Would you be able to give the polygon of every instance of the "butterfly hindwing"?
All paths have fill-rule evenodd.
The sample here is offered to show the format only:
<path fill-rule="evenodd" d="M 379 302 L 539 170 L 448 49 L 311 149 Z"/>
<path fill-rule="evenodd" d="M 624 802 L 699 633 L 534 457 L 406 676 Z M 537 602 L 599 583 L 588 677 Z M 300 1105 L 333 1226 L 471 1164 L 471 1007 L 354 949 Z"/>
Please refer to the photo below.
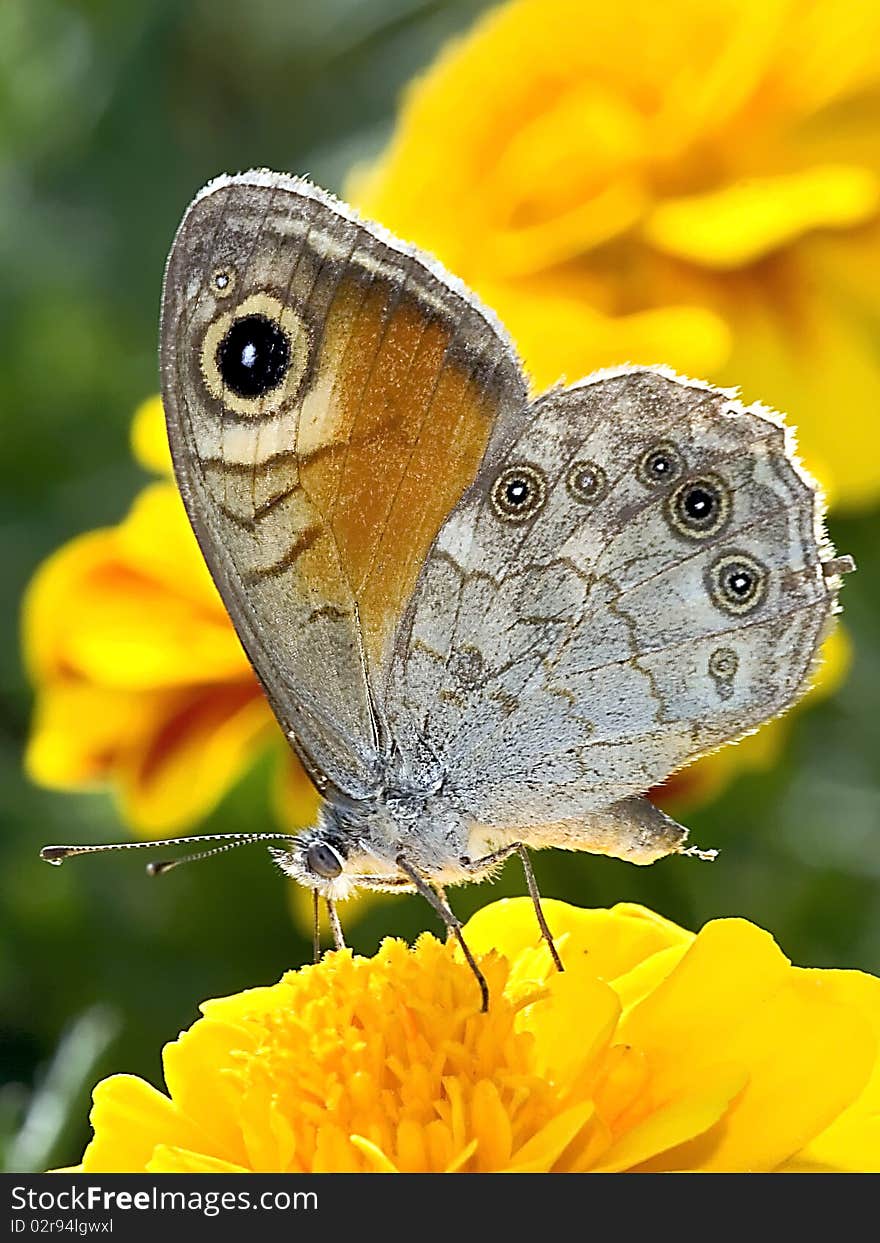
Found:
<path fill-rule="evenodd" d="M 788 432 L 764 411 L 745 409 L 728 394 L 652 369 L 628 369 L 543 395 L 532 406 L 527 427 L 502 462 L 485 468 L 438 534 L 413 598 L 393 674 L 390 716 L 397 734 L 440 755 L 453 793 L 478 823 L 521 830 L 527 840 L 573 844 L 582 823 L 582 844 L 590 849 L 589 821 L 602 809 L 656 785 L 681 766 L 782 711 L 804 690 L 835 604 L 838 579 L 829 569 L 818 495 L 793 460 Z"/>

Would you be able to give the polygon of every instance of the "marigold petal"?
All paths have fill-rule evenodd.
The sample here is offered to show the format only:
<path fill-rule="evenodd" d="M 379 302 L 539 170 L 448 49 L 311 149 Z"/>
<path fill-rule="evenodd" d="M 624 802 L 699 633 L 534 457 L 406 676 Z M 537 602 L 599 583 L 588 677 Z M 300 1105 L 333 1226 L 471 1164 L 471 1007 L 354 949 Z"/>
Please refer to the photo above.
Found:
<path fill-rule="evenodd" d="M 829 256 L 844 244 L 812 239 L 801 244 L 803 267 L 788 278 L 796 287 L 787 291 L 787 304 L 780 306 L 764 288 L 747 282 L 727 311 L 733 341 L 730 359 L 716 375 L 719 382 L 740 385 L 746 400 L 758 398 L 790 415 L 797 428 L 800 451 L 809 470 L 819 479 L 831 506 L 846 507 L 870 504 L 880 496 L 880 458 L 874 450 L 876 431 L 874 411 L 880 407 L 880 368 L 874 343 L 867 326 L 876 305 L 874 292 L 865 290 L 857 301 L 838 281 Z M 880 253 L 880 228 L 874 227 L 865 241 L 858 263 L 869 276 Z M 846 411 L 845 433 L 829 411 Z M 821 280 L 817 272 L 825 260 L 828 266 Z"/>
<path fill-rule="evenodd" d="M 686 1095 L 695 1077 L 712 1081 L 721 1068 L 739 1067 L 747 1071 L 750 1082 L 719 1124 L 702 1137 L 658 1159 L 655 1168 L 731 1171 L 773 1169 L 829 1124 L 859 1093 L 873 1065 L 875 1038 L 856 1010 L 830 1002 L 820 989 L 800 978 L 767 934 L 742 920 L 720 920 L 706 925 L 674 971 L 621 1021 L 620 1035 L 643 1050 L 649 1062 L 653 1096 L 661 1102 Z"/>
<path fill-rule="evenodd" d="M 363 1136 L 353 1134 L 350 1138 L 352 1145 L 362 1153 L 375 1172 L 392 1174 L 400 1172 L 383 1151 L 375 1144 Z"/>
<path fill-rule="evenodd" d="M 255 1048 L 256 1037 L 246 1026 L 207 1018 L 195 1024 L 163 1049 L 163 1072 L 168 1091 L 178 1110 L 197 1127 L 207 1130 L 214 1140 L 212 1147 L 234 1163 L 248 1167 L 248 1155 L 239 1117 L 241 1087 L 233 1072 L 238 1051 Z"/>
<path fill-rule="evenodd" d="M 118 528 L 95 531 L 71 541 L 42 563 L 27 589 L 23 611 L 23 639 L 29 672 L 38 685 L 53 677 L 76 675 L 104 685 L 139 690 L 226 680 L 256 682 L 186 522 L 176 488 L 163 482 L 145 489 L 135 501 L 127 518 Z"/>
<path fill-rule="evenodd" d="M 830 1170 L 844 1172 L 880 1172 L 880 979 L 860 972 L 832 970 L 803 971 L 820 986 L 823 993 L 839 1004 L 855 1008 L 871 1029 L 877 1044 L 872 1073 L 860 1094 L 834 1121 L 781 1167 L 785 1171 Z"/>
<path fill-rule="evenodd" d="M 294 1157 L 295 1144 L 289 1132 L 285 1135 L 283 1129 L 278 1127 L 277 1103 L 274 1099 L 271 1087 L 266 1081 L 250 1081 L 243 1085 L 237 1100 L 236 1118 L 247 1156 L 247 1169 L 256 1172 L 275 1172 L 288 1169 Z"/>
<path fill-rule="evenodd" d="M 297 1160 L 293 1168 L 307 1170 L 316 1173 L 334 1172 L 345 1173 L 363 1172 L 363 1164 L 359 1157 L 358 1147 L 339 1125 L 326 1123 L 318 1127 L 315 1139 L 314 1153 L 308 1162 L 308 1154 L 304 1153 L 305 1161 Z M 277 1169 L 291 1168 L 282 1164 L 273 1168 Z"/>
<path fill-rule="evenodd" d="M 721 1119 L 732 1102 L 748 1082 L 748 1072 L 741 1068 L 727 1067 L 714 1069 L 711 1085 L 685 1094 L 654 1109 L 642 1120 L 627 1130 L 613 1143 L 592 1168 L 593 1172 L 616 1172 L 631 1169 L 707 1131 Z"/>
<path fill-rule="evenodd" d="M 117 774 L 124 816 L 134 827 L 146 835 L 162 835 L 194 823 L 208 812 L 235 782 L 277 729 L 267 704 L 255 687 L 247 686 L 220 691 L 212 690 L 183 697 L 141 747 L 126 756 Z"/>
<path fill-rule="evenodd" d="M 22 611 L 22 640 L 25 663 L 31 678 L 38 683 L 61 672 L 71 672 L 71 665 L 66 642 L 70 627 L 70 608 L 78 606 L 83 582 L 113 559 L 115 551 L 115 532 L 111 529 L 99 529 L 72 539 L 44 560 L 33 575 L 24 595 Z"/>
<path fill-rule="evenodd" d="M 83 676 L 101 684 L 139 691 L 226 682 L 256 685 L 228 619 L 197 610 L 187 598 L 169 593 L 164 587 L 118 563 L 107 566 L 99 578 L 81 584 L 82 595 L 68 615 L 68 629 L 65 636 L 65 653 L 70 664 Z"/>
<path fill-rule="evenodd" d="M 526 1009 L 521 1016 L 521 1025 L 535 1038 L 535 1067 L 563 1091 L 608 1047 L 620 1016 L 620 1003 L 613 989 L 597 977 L 589 952 L 583 950 L 580 955 L 566 953 L 564 973 L 554 971 L 547 981 L 547 996 Z"/>
<path fill-rule="evenodd" d="M 676 945 L 686 945 L 692 943 L 693 935 L 648 909 L 635 904 L 621 903 L 610 909 L 581 909 L 553 899 L 545 899 L 541 903 L 554 939 L 567 938 L 564 950 L 564 960 L 588 954 L 588 966 L 595 977 L 611 981 L 659 950 Z M 540 946 L 541 937 L 531 899 L 523 897 L 500 900 L 483 907 L 465 925 L 464 934 L 468 944 L 475 953 L 485 953 L 494 948 L 513 962 L 524 950 Z"/>
<path fill-rule="evenodd" d="M 476 1153 L 478 1146 L 478 1142 L 475 1138 L 461 1150 L 444 1168 L 444 1173 L 457 1173 L 462 1172 L 467 1164 Z"/>
<path fill-rule="evenodd" d="M 618 976 L 610 982 L 619 999 L 622 1013 L 627 1013 L 653 992 L 675 969 L 688 949 L 690 942 L 671 946 L 660 950 L 634 965 L 630 970 Z"/>
<path fill-rule="evenodd" d="M 844 165 L 827 164 L 799 171 L 743 181 L 703 194 L 670 199 L 657 204 L 643 227 L 649 243 L 680 258 L 709 267 L 728 268 L 742 267 L 816 229 L 854 227 L 874 217 L 880 206 L 880 179 L 869 169 Z"/>
<path fill-rule="evenodd" d="M 496 1085 L 487 1079 L 481 1079 L 474 1087 L 471 1103 L 471 1125 L 477 1142 L 476 1157 L 476 1168 L 483 1172 L 491 1172 L 503 1168 L 509 1163 L 513 1146 L 513 1133 L 510 1117 L 500 1097 Z"/>
<path fill-rule="evenodd" d="M 232 629 L 226 611 L 191 528 L 177 487 L 171 482 L 155 482 L 144 488 L 135 499 L 126 517 L 117 529 L 120 557 L 135 570 L 168 590 L 172 596 L 182 596 L 192 601 L 212 623 L 223 624 L 232 636 Z"/>
<path fill-rule="evenodd" d="M 78 680 L 61 680 L 47 682 L 38 692 L 24 759 L 26 772 L 33 781 L 52 789 L 75 789 L 95 785 L 106 780 L 133 750 L 142 746 L 153 731 L 158 730 L 170 711 L 167 694 L 139 695 L 126 690 L 105 687 Z"/>
<path fill-rule="evenodd" d="M 872 1115 L 848 1116 L 845 1123 L 836 1124 L 776 1168 L 777 1173 L 880 1173 L 880 1111 Z"/>
<path fill-rule="evenodd" d="M 689 375 L 711 375 L 727 364 L 731 349 L 731 332 L 726 320 L 714 309 L 669 298 L 666 305 L 610 314 L 591 304 L 590 290 L 568 276 L 555 274 L 535 279 L 503 282 L 486 278 L 473 280 L 476 292 L 496 311 L 515 340 L 535 389 L 539 391 L 564 379 L 573 381 L 595 370 L 628 362 L 651 365 L 661 360 Z M 548 338 L 553 340 L 553 351 L 547 349 Z"/>
<path fill-rule="evenodd" d="M 573 1106 L 559 1114 L 550 1121 L 515 1152 L 510 1165 L 505 1172 L 513 1173 L 550 1172 L 555 1163 L 568 1146 L 574 1142 L 594 1113 L 595 1108 L 591 1100 Z"/>
<path fill-rule="evenodd" d="M 131 446 L 134 457 L 146 469 L 156 473 L 170 476 L 172 472 L 172 465 L 163 406 L 161 397 L 157 394 L 141 403 L 134 412 L 131 428 Z"/>
<path fill-rule="evenodd" d="M 186 1117 L 181 1114 L 174 1102 L 142 1079 L 135 1076 L 118 1074 L 102 1081 L 95 1087 L 90 1118 L 95 1136 L 86 1148 L 81 1165 L 84 1172 L 121 1173 L 145 1172 L 155 1148 L 160 1144 L 176 1144 L 202 1151 L 220 1151 L 213 1146 L 210 1129 L 205 1135 Z"/>
<path fill-rule="evenodd" d="M 145 834 L 162 835 L 187 827 L 202 818 L 234 782 L 275 730 L 274 720 L 258 691 L 250 687 L 190 694 L 171 691 L 139 693 L 77 681 L 49 682 L 38 695 L 25 757 L 25 769 L 32 780 L 53 789 L 79 789 L 112 780 L 116 783 L 126 821 Z"/>
<path fill-rule="evenodd" d="M 288 978 L 297 974 L 292 972 L 285 975 L 275 984 L 250 988 L 239 993 L 203 1001 L 199 1007 L 201 1014 L 210 1020 L 226 1025 L 231 1028 L 241 1027 L 248 1029 L 275 1010 L 284 1007 L 289 1003 L 290 989 Z"/>
<path fill-rule="evenodd" d="M 156 1174 L 186 1173 L 193 1174 L 243 1174 L 252 1172 L 246 1167 L 237 1165 L 221 1158 L 211 1157 L 203 1153 L 164 1144 L 159 1144 L 147 1164 L 145 1172 Z"/>

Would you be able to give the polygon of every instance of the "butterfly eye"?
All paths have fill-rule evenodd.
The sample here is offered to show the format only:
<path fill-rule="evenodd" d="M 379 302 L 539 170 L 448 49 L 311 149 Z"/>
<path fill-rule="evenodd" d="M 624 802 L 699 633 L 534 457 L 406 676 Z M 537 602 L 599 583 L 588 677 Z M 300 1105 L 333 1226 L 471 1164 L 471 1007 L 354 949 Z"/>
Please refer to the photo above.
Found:
<path fill-rule="evenodd" d="M 594 462 L 586 461 L 577 461 L 570 468 L 566 478 L 566 486 L 571 496 L 580 503 L 588 504 L 593 503 L 602 498 L 607 490 L 607 477 L 603 469 Z"/>
<path fill-rule="evenodd" d="M 666 514 L 674 529 L 689 539 L 700 540 L 714 536 L 724 527 L 730 515 L 731 505 L 730 493 L 724 481 L 715 474 L 685 481 L 668 497 L 666 504 Z"/>
<path fill-rule="evenodd" d="M 708 571 L 708 585 L 714 603 L 725 612 L 743 615 L 754 611 L 762 602 L 766 595 L 768 574 L 766 568 L 745 553 L 729 553 L 717 559 Z"/>
<path fill-rule="evenodd" d="M 289 369 L 291 352 L 289 339 L 278 323 L 263 315 L 253 314 L 235 320 L 217 346 L 216 365 L 224 385 L 239 397 L 249 398 L 260 397 L 278 387 Z"/>
<path fill-rule="evenodd" d="M 506 521 L 521 521 L 532 516 L 543 507 L 546 497 L 546 483 L 543 473 L 534 466 L 523 464 L 505 470 L 496 480 L 490 495 L 491 502 L 496 515 Z"/>
<path fill-rule="evenodd" d="M 310 871 L 323 879 L 333 879 L 339 876 L 343 870 L 343 860 L 337 851 L 327 843 L 321 842 L 313 842 L 306 850 L 306 864 Z"/>
<path fill-rule="evenodd" d="M 648 450 L 639 460 L 636 473 L 641 482 L 649 487 L 655 487 L 673 482 L 683 472 L 684 462 L 677 448 L 669 442 L 661 442 Z"/>

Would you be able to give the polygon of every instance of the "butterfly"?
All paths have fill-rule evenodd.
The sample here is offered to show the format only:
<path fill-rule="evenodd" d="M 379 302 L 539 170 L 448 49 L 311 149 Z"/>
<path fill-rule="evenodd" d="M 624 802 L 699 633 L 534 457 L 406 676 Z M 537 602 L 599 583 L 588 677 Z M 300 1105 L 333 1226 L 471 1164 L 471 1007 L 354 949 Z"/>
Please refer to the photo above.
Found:
<path fill-rule="evenodd" d="M 184 216 L 169 256 L 161 312 L 161 381 L 175 473 L 190 522 L 237 633 L 287 739 L 322 797 L 317 823 L 299 834 L 230 834 L 209 855 L 252 841 L 284 841 L 272 853 L 286 874 L 326 900 L 338 945 L 343 941 L 334 903 L 358 887 L 420 892 L 459 939 L 488 1003 L 486 984 L 447 902 L 443 887 L 486 876 L 513 852 L 521 856 L 542 933 L 561 967 L 540 903 L 526 848 L 586 850 L 643 864 L 687 850 L 687 831 L 643 797 L 676 770 L 785 710 L 804 691 L 834 617 L 841 575 L 855 567 L 827 542 L 818 490 L 795 458 L 791 432 L 768 409 L 661 367 L 622 366 L 533 397 L 515 347 L 494 314 L 430 255 L 393 237 L 307 180 L 263 170 L 215 179 L 199 193 Z M 49 862 L 102 847 L 46 847 Z"/>

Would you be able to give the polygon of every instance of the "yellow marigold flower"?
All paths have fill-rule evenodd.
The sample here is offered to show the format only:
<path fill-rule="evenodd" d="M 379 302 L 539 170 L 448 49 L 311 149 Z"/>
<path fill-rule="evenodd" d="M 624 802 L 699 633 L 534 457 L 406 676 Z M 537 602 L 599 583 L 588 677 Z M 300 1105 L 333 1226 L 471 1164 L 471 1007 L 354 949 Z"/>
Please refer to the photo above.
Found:
<path fill-rule="evenodd" d="M 23 623 L 25 658 L 38 695 L 25 767 L 33 779 L 52 788 L 77 789 L 110 782 L 118 792 L 127 822 L 146 836 L 163 835 L 191 825 L 210 809 L 263 747 L 279 734 L 193 537 L 174 483 L 157 480 L 140 492 L 126 518 L 116 527 L 90 532 L 66 544 L 38 569 L 25 598 Z M 157 397 L 139 409 L 134 418 L 133 441 L 138 458 L 150 468 L 171 471 L 161 406 Z M 284 814 L 300 825 L 310 821 L 316 802 L 312 788 L 285 745 L 283 797 Z"/>
<path fill-rule="evenodd" d="M 741 919 L 716 920 L 694 936 L 640 906 L 583 911 L 555 901 L 546 904 L 567 969 L 559 976 L 537 936 L 530 902 L 520 899 L 497 902 L 479 913 L 465 929 L 492 989 L 490 1010 L 481 1015 L 474 976 L 451 948 L 424 934 L 412 949 L 389 939 L 371 960 L 342 951 L 285 976 L 276 984 L 203 1004 L 203 1017 L 164 1050 L 165 1095 L 137 1077 L 117 1075 L 97 1085 L 91 1118 L 95 1133 L 78 1168 L 87 1172 L 562 1171 L 677 1171 L 880 1170 L 880 980 L 855 972 L 802 970 L 792 967 L 768 934 Z"/>
<path fill-rule="evenodd" d="M 880 404 L 880 358 L 875 347 L 880 253 L 880 9 L 872 0 L 715 0 L 671 0 L 661 5 L 632 0 L 515 0 L 490 12 L 408 89 L 393 140 L 375 165 L 354 177 L 348 192 L 368 214 L 435 253 L 482 294 L 511 330 L 539 387 L 623 361 L 669 364 L 688 374 L 732 385 L 789 413 L 799 426 L 802 452 L 836 504 L 864 504 L 880 496 L 880 462 L 874 448 L 875 412 Z"/>

